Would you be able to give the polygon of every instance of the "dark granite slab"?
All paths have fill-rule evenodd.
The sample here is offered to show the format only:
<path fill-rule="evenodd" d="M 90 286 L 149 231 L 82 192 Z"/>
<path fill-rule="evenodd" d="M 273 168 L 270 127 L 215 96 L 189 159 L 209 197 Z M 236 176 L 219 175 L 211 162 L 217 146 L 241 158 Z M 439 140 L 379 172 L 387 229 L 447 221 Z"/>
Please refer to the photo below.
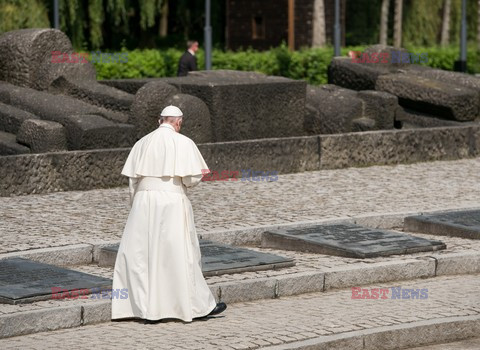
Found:
<path fill-rule="evenodd" d="M 440 241 L 429 240 L 409 235 L 399 232 L 389 231 L 369 228 L 351 224 L 338 224 L 334 225 L 319 225 L 309 226 L 301 228 L 272 230 L 264 233 L 262 237 L 262 247 L 310 252 L 323 254 L 359 258 L 367 258 L 392 255 L 397 254 L 406 254 L 425 251 L 432 251 L 446 248 L 446 245 Z"/>

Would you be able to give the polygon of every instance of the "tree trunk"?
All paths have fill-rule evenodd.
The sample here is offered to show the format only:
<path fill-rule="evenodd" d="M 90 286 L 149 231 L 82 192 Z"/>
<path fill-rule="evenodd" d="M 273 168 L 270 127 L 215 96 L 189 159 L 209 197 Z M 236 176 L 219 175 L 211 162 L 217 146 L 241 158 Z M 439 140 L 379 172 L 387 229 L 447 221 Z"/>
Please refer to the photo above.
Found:
<path fill-rule="evenodd" d="M 394 47 L 400 48 L 402 44 L 402 21 L 403 13 L 402 15 L 403 9 L 403 0 L 395 0 L 394 21 Z"/>
<path fill-rule="evenodd" d="M 163 3 L 161 9 L 161 14 L 160 23 L 159 36 L 163 38 L 165 38 L 168 34 L 168 9 L 169 11 L 168 4 L 168 0 L 163 0 Z"/>
<path fill-rule="evenodd" d="M 380 33 L 380 40 L 379 40 L 381 45 L 387 45 L 388 33 L 388 24 L 389 10 L 389 6 L 390 0 L 382 0 L 381 11 Z"/>
<path fill-rule="evenodd" d="M 321 47 L 325 46 L 326 42 L 325 18 L 325 13 L 324 0 L 314 0 L 313 22 L 312 45 L 312 47 Z"/>
<path fill-rule="evenodd" d="M 441 39 L 441 45 L 444 46 L 448 45 L 449 43 L 450 20 L 451 1 L 452 0 L 446 0 L 444 1 L 443 14 L 442 22 Z"/>

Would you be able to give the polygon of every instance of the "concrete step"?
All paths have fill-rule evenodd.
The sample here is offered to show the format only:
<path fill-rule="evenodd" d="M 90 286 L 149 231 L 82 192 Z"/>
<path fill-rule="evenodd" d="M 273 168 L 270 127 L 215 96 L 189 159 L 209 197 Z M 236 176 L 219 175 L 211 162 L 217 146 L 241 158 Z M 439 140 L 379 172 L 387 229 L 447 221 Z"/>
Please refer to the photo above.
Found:
<path fill-rule="evenodd" d="M 323 271 L 314 269 L 308 270 L 307 266 L 311 261 L 311 255 L 305 254 L 304 260 L 298 259 L 295 267 L 271 271 L 248 272 L 207 278 L 207 283 L 218 301 L 223 301 L 227 304 L 265 299 L 273 299 L 308 293 L 315 293 L 361 286 L 366 284 L 406 281 L 421 278 L 431 278 L 439 276 L 480 273 L 480 252 L 464 252 L 383 262 L 358 264 L 350 263 L 340 267 L 325 268 Z M 10 337 L 56 329 L 74 327 L 102 322 L 109 322 L 111 318 L 111 304 L 110 295 L 105 295 L 100 300 L 98 295 L 92 295 L 87 299 L 71 299 L 40 301 L 32 304 L 16 305 L 0 304 L 0 338 Z M 113 274 L 113 268 L 102 268 L 95 265 L 72 267 L 77 270 L 111 278 Z"/>
<path fill-rule="evenodd" d="M 136 348 L 228 349 L 397 349 L 458 340 L 478 336 L 480 329 L 480 300 L 476 294 L 480 285 L 480 274 L 465 276 L 445 276 L 429 279 L 417 279 L 400 283 L 364 285 L 363 289 L 368 290 L 388 288 L 394 286 L 403 290 L 426 290 L 425 298 L 406 298 L 403 292 L 394 297 L 393 293 L 386 298 L 357 299 L 351 289 L 344 289 L 282 297 L 277 299 L 230 304 L 225 313 L 203 322 L 197 321 L 190 324 L 179 322 L 163 322 L 148 326 L 141 322 L 127 321 L 92 324 L 108 313 L 109 301 L 97 301 L 95 310 L 87 307 L 69 311 L 63 308 L 51 317 L 33 320 L 25 317 L 23 321 L 31 325 L 36 321 L 41 324 L 49 322 L 52 317 L 62 317 L 72 325 L 83 325 L 82 329 L 68 329 L 0 340 L 0 349 L 45 349 L 54 347 L 131 349 Z M 74 321 L 67 315 L 79 315 Z"/>

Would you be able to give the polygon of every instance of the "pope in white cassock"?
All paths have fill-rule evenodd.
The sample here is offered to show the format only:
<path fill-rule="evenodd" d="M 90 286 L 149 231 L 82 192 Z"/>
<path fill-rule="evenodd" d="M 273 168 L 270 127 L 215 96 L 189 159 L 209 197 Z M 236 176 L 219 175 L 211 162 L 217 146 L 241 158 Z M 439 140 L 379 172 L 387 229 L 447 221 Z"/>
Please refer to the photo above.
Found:
<path fill-rule="evenodd" d="M 126 224 L 119 248 L 114 269 L 113 290 L 128 290 L 128 299 L 112 298 L 112 319 L 137 317 L 150 321 L 173 318 L 189 322 L 193 319 L 223 312 L 227 306 L 223 303 L 217 304 L 203 277 L 199 244 L 195 229 L 192 207 L 186 195 L 186 188 L 197 185 L 202 179 L 202 169 L 209 169 L 195 143 L 187 137 L 179 133 L 183 118 L 181 110 L 174 106 L 168 106 L 161 112 L 161 124 L 157 129 L 140 139 L 133 147 L 121 173 L 129 178 L 131 201 L 132 206 Z"/>

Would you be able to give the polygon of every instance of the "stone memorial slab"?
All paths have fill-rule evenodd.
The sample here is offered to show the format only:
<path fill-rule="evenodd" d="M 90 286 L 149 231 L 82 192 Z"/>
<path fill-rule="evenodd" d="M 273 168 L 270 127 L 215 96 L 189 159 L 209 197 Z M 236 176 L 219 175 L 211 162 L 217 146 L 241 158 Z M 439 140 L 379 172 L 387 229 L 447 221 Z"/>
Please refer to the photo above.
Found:
<path fill-rule="evenodd" d="M 202 258 L 202 269 L 204 276 L 211 276 L 235 273 L 273 269 L 294 266 L 295 262 L 291 259 L 268 253 L 259 252 L 248 249 L 218 243 L 205 240 L 199 240 Z M 100 253 L 99 260 L 99 266 L 114 266 L 116 255 L 118 251 L 118 245 L 103 248 Z"/>
<path fill-rule="evenodd" d="M 27 259 L 19 258 L 9 258 L 0 261 L 0 303 L 15 304 L 27 303 L 42 300 L 46 300 L 54 298 L 54 292 L 51 288 L 61 288 L 55 290 L 60 291 L 85 290 L 85 294 L 89 294 L 92 288 L 99 289 L 111 288 L 112 281 L 108 279 L 47 264 L 35 262 Z"/>
<path fill-rule="evenodd" d="M 352 224 L 336 224 L 334 225 L 316 225 L 292 229 L 281 229 L 265 232 L 262 237 L 262 247 L 300 251 L 356 258 L 368 258 L 398 254 L 406 254 L 425 251 L 433 251 L 446 248 L 446 246 L 442 241 L 429 240 L 397 232 L 368 228 Z"/>
<path fill-rule="evenodd" d="M 295 266 L 293 259 L 283 257 L 273 254 L 254 251 L 249 249 L 226 245 L 204 240 L 200 240 L 200 246 L 202 257 L 202 270 L 205 276 L 209 276 L 250 271 L 255 271 L 273 269 L 284 267 Z"/>
<path fill-rule="evenodd" d="M 480 210 L 469 210 L 465 211 L 455 211 L 432 214 L 406 217 L 404 221 L 404 230 L 407 231 L 446 236 L 453 236 L 474 239 L 480 239 Z"/>

